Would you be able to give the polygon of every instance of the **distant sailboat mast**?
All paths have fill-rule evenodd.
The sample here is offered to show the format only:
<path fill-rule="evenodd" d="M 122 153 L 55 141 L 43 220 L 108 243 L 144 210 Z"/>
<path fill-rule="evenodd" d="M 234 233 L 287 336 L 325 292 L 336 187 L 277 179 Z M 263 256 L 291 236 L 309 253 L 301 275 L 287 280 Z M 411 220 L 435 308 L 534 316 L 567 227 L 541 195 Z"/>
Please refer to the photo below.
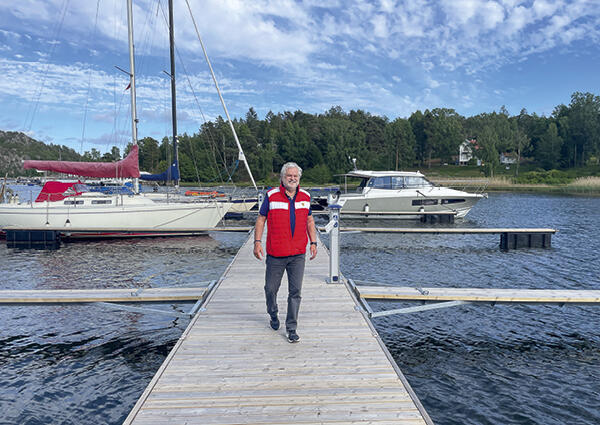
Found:
<path fill-rule="evenodd" d="M 173 0 L 168 0 L 169 16 L 169 33 L 170 55 L 170 68 L 171 90 L 172 119 L 173 143 L 173 149 L 174 161 L 179 167 L 177 132 L 176 101 L 175 63 L 174 31 L 173 6 Z M 171 166 L 168 169 L 168 180 L 171 181 Z M 175 186 L 179 186 L 179 179 L 174 179 L 173 181 Z"/>
<path fill-rule="evenodd" d="M 131 104 L 132 126 L 132 143 L 137 146 L 137 125 L 138 121 L 136 109 L 136 96 L 135 73 L 134 45 L 133 28 L 133 23 L 132 0 L 127 0 L 127 9 L 128 31 L 129 52 L 130 68 L 129 77 L 130 75 L 130 88 Z M 134 189 L 135 193 L 139 193 L 139 179 L 134 177 Z"/>

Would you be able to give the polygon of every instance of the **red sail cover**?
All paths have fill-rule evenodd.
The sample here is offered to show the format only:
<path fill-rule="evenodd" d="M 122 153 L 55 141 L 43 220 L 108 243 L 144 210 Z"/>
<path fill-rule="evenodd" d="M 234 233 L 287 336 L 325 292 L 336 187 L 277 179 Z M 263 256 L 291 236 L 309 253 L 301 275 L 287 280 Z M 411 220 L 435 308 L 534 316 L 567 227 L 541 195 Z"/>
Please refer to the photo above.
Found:
<path fill-rule="evenodd" d="M 138 145 L 133 145 L 130 152 L 127 157 L 122 160 L 113 163 L 91 162 L 54 161 L 32 160 L 24 160 L 24 169 L 34 169 L 74 175 L 101 178 L 137 178 L 140 176 L 138 160 Z"/>
<path fill-rule="evenodd" d="M 70 196 L 79 195 L 83 192 L 80 190 L 81 182 L 66 182 L 48 181 L 43 187 L 35 202 L 43 202 L 48 201 L 53 202 L 62 200 Z"/>

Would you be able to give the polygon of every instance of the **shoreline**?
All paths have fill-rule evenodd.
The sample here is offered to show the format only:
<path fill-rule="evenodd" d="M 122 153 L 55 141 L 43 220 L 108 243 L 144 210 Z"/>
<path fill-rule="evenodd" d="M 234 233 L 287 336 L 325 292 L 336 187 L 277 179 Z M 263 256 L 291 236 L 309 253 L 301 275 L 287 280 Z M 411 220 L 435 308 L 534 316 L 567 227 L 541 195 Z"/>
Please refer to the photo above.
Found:
<path fill-rule="evenodd" d="M 600 184 L 577 184 L 577 181 L 566 184 L 548 185 L 550 184 L 526 184 L 512 183 L 504 179 L 496 179 L 466 178 L 455 179 L 454 178 L 434 178 L 430 180 L 437 184 L 467 191 L 477 190 L 487 192 L 508 192 L 531 193 L 544 193 L 574 195 L 593 196 L 600 196 Z"/>

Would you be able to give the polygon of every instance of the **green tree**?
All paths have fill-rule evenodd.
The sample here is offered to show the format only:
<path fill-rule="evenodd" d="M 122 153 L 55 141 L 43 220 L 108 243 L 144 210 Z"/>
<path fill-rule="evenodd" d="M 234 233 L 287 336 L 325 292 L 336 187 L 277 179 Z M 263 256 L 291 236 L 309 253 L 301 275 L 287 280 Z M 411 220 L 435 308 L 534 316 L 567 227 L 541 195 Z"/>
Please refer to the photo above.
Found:
<path fill-rule="evenodd" d="M 484 163 L 484 169 L 486 176 L 494 177 L 494 172 L 499 164 L 499 156 L 497 147 L 499 140 L 497 135 L 490 126 L 485 126 L 477 138 L 477 143 L 480 148 L 477 152 L 478 156 Z"/>
<path fill-rule="evenodd" d="M 457 154 L 459 146 L 464 139 L 464 134 L 461 117 L 453 109 L 441 108 L 437 108 L 433 110 L 425 112 L 424 131 L 427 138 L 427 157 L 429 168 L 431 165 L 431 160 L 433 155 L 439 156 L 442 161 L 448 162 L 452 162 L 452 156 Z"/>
<path fill-rule="evenodd" d="M 590 93 L 575 92 L 571 97 L 571 102 L 566 113 L 568 118 L 569 128 L 569 132 L 565 142 L 566 151 L 565 152 L 569 159 L 568 160 L 573 166 L 584 165 L 589 157 L 598 153 L 600 149 L 600 97 L 594 95 Z"/>
<path fill-rule="evenodd" d="M 416 148 L 415 152 L 416 154 L 416 158 L 420 165 L 424 165 L 426 157 L 427 145 L 427 136 L 425 132 L 425 118 L 423 113 L 419 109 L 409 117 L 409 122 L 411 125 L 412 130 L 415 137 Z"/>
<path fill-rule="evenodd" d="M 387 157 L 392 161 L 391 168 L 398 170 L 402 168 L 412 166 L 415 158 L 416 139 L 412 130 L 409 120 L 398 118 L 387 125 L 385 129 L 385 142 L 387 149 Z"/>
<path fill-rule="evenodd" d="M 536 158 L 540 163 L 541 166 L 547 170 L 553 169 L 559 166 L 560 155 L 563 142 L 562 138 L 558 134 L 558 129 L 556 123 L 550 122 L 546 131 L 541 138 L 536 151 Z"/>
<path fill-rule="evenodd" d="M 158 141 L 150 137 L 146 137 L 138 141 L 139 152 L 138 156 L 139 158 L 139 162 L 140 170 L 146 171 L 152 173 L 156 173 L 158 170 L 158 164 L 160 160 L 160 154 Z"/>

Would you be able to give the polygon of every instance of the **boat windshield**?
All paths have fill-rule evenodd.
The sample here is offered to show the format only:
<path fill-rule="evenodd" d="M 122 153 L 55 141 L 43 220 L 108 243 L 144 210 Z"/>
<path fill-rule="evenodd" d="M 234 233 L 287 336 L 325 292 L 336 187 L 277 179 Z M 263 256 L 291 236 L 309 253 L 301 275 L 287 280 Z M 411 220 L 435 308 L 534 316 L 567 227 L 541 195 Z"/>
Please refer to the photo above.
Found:
<path fill-rule="evenodd" d="M 422 176 L 382 176 L 380 177 L 374 177 L 369 180 L 367 186 L 371 188 L 380 189 L 390 189 L 395 190 L 407 188 L 421 188 L 434 186 Z"/>
<path fill-rule="evenodd" d="M 356 190 L 357 193 L 362 193 L 363 191 L 363 190 L 367 184 L 367 181 L 370 180 L 366 178 L 362 178 L 361 181 Z"/>

